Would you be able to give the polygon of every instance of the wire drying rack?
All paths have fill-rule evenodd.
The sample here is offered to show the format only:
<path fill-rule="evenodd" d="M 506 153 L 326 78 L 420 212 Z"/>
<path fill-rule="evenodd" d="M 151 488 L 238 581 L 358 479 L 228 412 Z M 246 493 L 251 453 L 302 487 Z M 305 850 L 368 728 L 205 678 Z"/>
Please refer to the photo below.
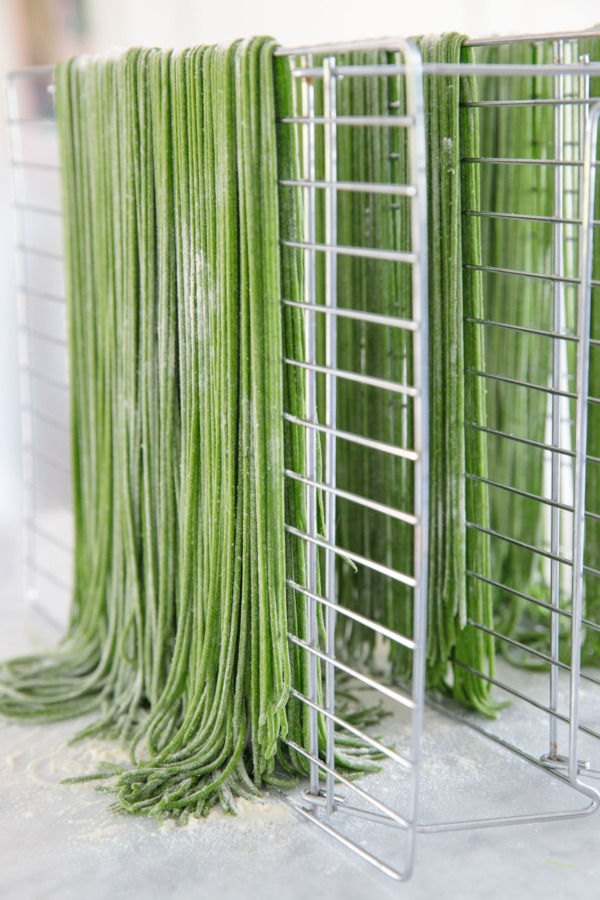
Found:
<path fill-rule="evenodd" d="M 401 881 L 411 874 L 416 833 L 543 821 L 590 814 L 600 803 L 600 795 L 586 783 L 600 736 L 600 724 L 588 722 L 581 700 L 588 689 L 600 687 L 600 678 L 580 670 L 582 624 L 594 627 L 584 619 L 584 540 L 589 356 L 597 131 L 600 108 L 589 95 L 590 75 L 600 72 L 599 65 L 577 58 L 577 34 L 523 36 L 509 40 L 554 45 L 554 61 L 548 65 L 424 65 L 415 46 L 399 39 L 298 48 L 279 52 L 291 58 L 300 87 L 298 111 L 278 126 L 297 129 L 301 155 L 300 176 L 282 182 L 282 188 L 301 189 L 304 204 L 302 241 L 283 239 L 304 256 L 305 359 L 286 359 L 284 363 L 305 370 L 307 419 L 287 418 L 305 432 L 307 471 L 285 473 L 306 486 L 306 531 L 286 530 L 307 545 L 307 584 L 289 584 L 308 599 L 310 630 L 306 643 L 290 636 L 310 657 L 309 696 L 295 695 L 310 708 L 310 749 L 294 748 L 310 760 L 310 783 L 302 793 L 286 797 L 300 815 L 386 874 Z M 523 812 L 450 821 L 422 821 L 419 811 L 421 752 L 425 697 L 428 500 L 428 416 L 427 199 L 423 76 L 465 74 L 506 79 L 526 75 L 551 78 L 554 92 L 552 99 L 518 98 L 513 104 L 549 104 L 555 112 L 554 158 L 528 162 L 554 167 L 554 215 L 545 223 L 554 229 L 554 253 L 548 272 L 516 272 L 494 259 L 464 263 L 481 269 L 484 277 L 545 279 L 552 287 L 553 331 L 535 331 L 554 346 L 548 385 L 518 384 L 522 390 L 544 390 L 548 395 L 549 440 L 535 443 L 524 435 L 500 434 L 485 420 L 465 425 L 543 454 L 549 467 L 548 496 L 533 498 L 551 511 L 544 542 L 527 548 L 549 561 L 549 603 L 492 580 L 491 589 L 511 592 L 549 612 L 551 653 L 547 654 L 547 699 L 519 684 L 519 670 L 504 670 L 501 677 L 475 673 L 523 708 L 534 724 L 531 743 L 516 745 L 498 724 L 483 727 L 480 719 L 433 698 L 432 704 L 573 787 L 585 800 L 576 808 Z M 69 600 L 72 541 L 69 470 L 68 376 L 65 334 L 58 154 L 51 107 L 39 114 L 53 85 L 51 68 L 15 72 L 8 80 L 8 94 L 17 236 L 25 499 L 27 596 L 44 616 L 64 625 Z M 339 430 L 335 403 L 340 381 L 404 394 L 413 407 L 416 440 L 410 448 Z M 415 627 L 410 635 L 394 633 L 337 602 L 336 570 L 339 554 L 411 588 Z M 408 199 L 411 242 L 409 250 L 342 246 L 338 241 L 338 193 L 384 194 Z M 412 317 L 400 319 L 366 311 L 351 302 L 338 303 L 337 262 L 346 255 L 410 266 L 412 277 Z M 349 183 L 338 180 L 338 129 L 381 128 L 402 129 L 407 136 L 409 178 L 404 183 Z M 414 381 L 408 385 L 337 367 L 337 323 L 350 318 L 363 328 L 406 330 L 412 341 Z M 390 454 L 413 463 L 415 507 L 403 511 L 345 489 L 336 479 L 337 442 L 352 442 L 373 455 Z M 401 572 L 335 541 L 337 500 L 370 508 L 385 517 L 405 521 L 414 531 L 415 565 L 412 573 Z M 336 626 L 348 617 L 377 632 L 380 641 L 396 641 L 412 653 L 412 680 L 402 689 L 335 658 Z M 392 749 L 344 719 L 335 706 L 336 671 L 348 675 L 398 709 L 406 735 L 405 750 Z M 369 787 L 344 779 L 335 769 L 334 734 L 341 727 L 382 751 L 398 776 L 397 796 L 391 805 Z M 343 117 L 336 113 L 340 79 L 403 78 L 407 110 L 392 107 L 386 116 Z M 356 819 L 394 828 L 394 859 L 385 861 L 353 837 L 352 824 Z M 346 51 L 362 49 L 387 51 L 389 63 L 352 67 L 338 60 Z M 578 319 L 575 333 L 567 333 L 564 323 L 565 285 L 576 292 Z M 469 321 L 470 328 L 504 328 L 508 339 L 519 330 L 506 321 Z M 486 370 L 469 372 L 469 377 L 514 383 L 510 373 Z M 481 166 L 527 164 L 523 159 L 492 160 L 480 157 L 461 164 Z M 489 487 L 510 497 L 524 489 L 499 483 L 490 464 Z M 318 756 L 318 717 L 326 720 L 327 748 L 325 759 Z M 469 211 L 520 223 L 524 217 L 509 210 Z M 577 347 L 575 371 L 569 371 L 561 347 L 567 340 Z M 325 500 L 326 535 L 320 534 L 316 523 L 319 491 Z M 316 228 L 318 197 L 323 201 L 325 237 L 319 243 Z M 317 321 L 324 321 L 325 360 L 317 355 Z M 316 147 L 323 139 L 325 176 L 317 178 Z M 323 115 L 315 114 L 315 82 L 323 82 Z M 575 415 L 575 440 L 569 447 L 563 419 Z M 317 300 L 317 270 L 324 259 L 324 299 Z M 317 686 L 319 661 L 325 674 L 324 702 L 319 703 Z M 570 607 L 562 608 L 560 585 L 569 579 Z M 325 610 L 325 642 L 319 642 L 318 608 Z M 315 416 L 320 384 L 325 396 L 324 415 Z M 318 474 L 318 444 L 321 440 L 324 462 L 322 481 Z M 558 651 L 567 638 L 571 661 L 566 664 Z M 487 529 L 491 542 L 515 540 Z M 324 565 L 320 591 L 317 576 L 320 556 Z M 569 622 L 568 637 L 559 627 L 559 619 Z M 479 532 L 486 526 L 471 521 L 468 529 Z M 493 39 L 471 43 L 486 45 L 507 43 Z M 469 571 L 467 578 L 487 578 L 483 573 Z M 496 630 L 497 641 L 515 641 Z M 563 547 L 565 530 L 572 534 L 569 546 Z M 282 304 L 299 305 L 284 296 Z"/>

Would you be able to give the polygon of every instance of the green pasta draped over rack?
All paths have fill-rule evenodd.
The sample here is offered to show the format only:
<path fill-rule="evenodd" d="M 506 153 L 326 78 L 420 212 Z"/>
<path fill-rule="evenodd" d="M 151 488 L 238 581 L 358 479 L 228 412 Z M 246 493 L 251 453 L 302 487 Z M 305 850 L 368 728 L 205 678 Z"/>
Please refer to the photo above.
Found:
<path fill-rule="evenodd" d="M 132 769 L 98 773 L 115 776 L 116 810 L 160 816 L 204 816 L 217 801 L 233 812 L 235 796 L 257 796 L 261 785 L 308 772 L 309 710 L 296 696 L 309 694 L 309 654 L 287 636 L 307 641 L 307 600 L 285 582 L 306 585 L 306 547 L 284 527 L 305 531 L 305 486 L 284 478 L 284 469 L 306 475 L 304 430 L 281 413 L 308 420 L 303 369 L 282 364 L 282 358 L 305 360 L 303 312 L 280 300 L 303 301 L 302 253 L 280 242 L 280 235 L 299 241 L 302 208 L 299 189 L 279 189 L 278 178 L 297 184 L 300 169 L 295 129 L 276 125 L 296 110 L 291 66 L 267 37 L 176 52 L 138 48 L 113 56 L 77 59 L 57 66 L 55 82 L 63 187 L 70 366 L 75 553 L 73 599 L 68 633 L 53 653 L 10 661 L 0 668 L 0 713 L 31 721 L 60 719 L 100 710 L 100 716 L 78 734 L 115 737 L 131 746 Z M 466 580 L 467 569 L 489 572 L 489 547 L 483 531 L 466 536 L 466 521 L 488 525 L 487 491 L 482 481 L 465 484 L 464 469 L 486 476 L 486 445 L 481 433 L 464 433 L 464 415 L 483 420 L 483 389 L 463 371 L 481 367 L 482 339 L 464 340 L 463 315 L 481 316 L 481 284 L 475 269 L 463 269 L 463 256 L 477 262 L 480 251 L 477 219 L 463 221 L 462 208 L 478 208 L 478 176 L 460 165 L 461 155 L 478 155 L 475 109 L 461 110 L 461 99 L 473 97 L 473 79 L 436 75 L 425 80 L 428 148 L 431 369 L 431 507 L 427 668 L 429 684 L 492 716 L 487 682 L 471 673 L 493 670 L 493 638 L 467 624 L 492 625 L 486 583 Z M 338 197 L 339 242 L 348 245 L 410 250 L 410 202 L 380 194 L 344 192 Z M 345 256 L 339 262 L 339 304 L 405 318 L 411 316 L 411 274 L 407 265 Z M 415 439 L 409 395 L 339 385 L 339 428 L 408 449 Z M 400 128 L 340 129 L 339 180 L 405 183 L 408 170 L 406 135 Z M 407 587 L 339 559 L 339 602 L 407 636 L 412 632 L 412 597 Z M 349 319 L 340 321 L 338 362 L 348 370 L 411 385 L 411 334 L 390 328 L 385 343 Z M 410 512 L 413 502 L 413 463 L 393 457 L 382 461 L 340 443 L 337 461 L 341 487 Z M 382 522 L 366 508 L 349 514 L 339 502 L 339 545 L 412 573 L 413 533 L 405 521 Z M 389 77 L 341 81 L 338 113 L 383 116 L 404 105 L 402 80 Z M 336 731 L 336 767 L 349 778 L 376 769 L 382 754 L 349 733 Z M 339 655 L 377 666 L 373 634 L 357 625 L 339 633 Z M 460 34 L 419 40 L 425 62 L 469 60 Z M 387 656 L 393 678 L 410 678 L 409 653 L 397 645 Z M 345 717 L 356 724 L 377 721 L 381 711 L 362 706 Z M 355 52 L 345 58 L 351 64 L 390 61 L 388 54 Z M 320 751 L 325 749 L 325 719 L 318 717 Z"/>
<path fill-rule="evenodd" d="M 304 382 L 293 370 L 282 371 L 282 352 L 303 358 L 302 313 L 291 308 L 281 315 L 281 295 L 300 298 L 299 253 L 279 249 L 280 215 L 294 234 L 298 225 L 298 197 L 278 201 L 278 174 L 296 174 L 295 132 L 276 134 L 275 108 L 291 111 L 293 96 L 290 61 L 273 59 L 274 41 L 258 38 L 225 46 L 198 47 L 180 53 L 138 48 L 114 57 L 76 59 L 57 67 L 55 79 L 63 184 L 69 334 L 75 534 L 75 585 L 68 633 L 53 654 L 10 661 L 1 670 L 0 711 L 25 720 L 59 719 L 101 709 L 101 717 L 79 734 L 116 737 L 130 744 L 134 768 L 118 774 L 116 809 L 153 815 L 203 815 L 218 801 L 231 812 L 234 795 L 254 796 L 263 782 L 273 782 L 276 756 L 284 772 L 306 774 L 307 759 L 284 743 L 286 736 L 308 750 L 307 708 L 290 697 L 290 687 L 307 694 L 307 653 L 288 644 L 288 631 L 306 640 L 306 599 L 286 588 L 285 573 L 304 584 L 304 551 L 297 541 L 285 539 L 284 520 L 302 528 L 304 486 L 284 486 L 283 464 L 304 472 L 304 446 L 294 426 L 283 426 L 282 406 L 305 417 Z M 350 735 L 336 738 L 338 768 L 352 775 L 375 768 L 378 754 Z M 136 749 L 143 746 L 147 759 L 137 763 Z"/>

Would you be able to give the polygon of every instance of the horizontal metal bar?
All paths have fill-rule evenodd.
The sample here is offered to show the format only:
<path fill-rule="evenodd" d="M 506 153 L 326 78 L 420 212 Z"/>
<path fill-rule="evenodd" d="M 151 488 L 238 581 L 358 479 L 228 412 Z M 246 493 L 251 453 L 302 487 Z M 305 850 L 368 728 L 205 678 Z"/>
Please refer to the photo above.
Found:
<path fill-rule="evenodd" d="M 368 558 L 356 553 L 329 543 L 323 539 L 308 534 L 285 523 L 285 530 L 289 533 L 294 535 L 311 543 L 334 552 L 341 557 L 362 565 L 394 580 L 398 581 L 411 587 L 415 587 L 417 583 L 415 578 L 385 565 L 376 562 Z"/>
<path fill-rule="evenodd" d="M 59 262 L 64 262 L 64 255 L 43 249 L 34 247 L 24 244 L 16 244 L 16 250 L 24 254 L 37 256 L 43 258 Z"/>
<path fill-rule="evenodd" d="M 469 618 L 466 624 L 501 641 L 507 643 L 559 668 L 565 671 L 571 672 L 570 666 L 558 659 L 550 656 L 504 634 L 492 628 L 487 627 Z"/>
<path fill-rule="evenodd" d="M 489 486 L 513 493 L 524 498 L 539 502 L 548 506 L 572 513 L 574 507 L 516 488 L 515 487 L 470 473 L 466 471 L 466 477 L 470 480 L 485 484 Z"/>
<path fill-rule="evenodd" d="M 411 710 L 415 710 L 415 702 L 410 698 L 400 693 L 356 670 L 337 659 L 312 646 L 305 641 L 288 632 L 288 637 L 291 642 L 338 669 L 346 674 L 401 705 L 407 709 Z"/>
<path fill-rule="evenodd" d="M 72 510 L 70 503 L 71 486 L 69 485 L 67 491 L 57 491 L 53 493 L 53 491 L 56 486 L 53 481 L 49 486 L 47 483 L 43 485 L 38 484 L 34 473 L 32 481 L 25 477 L 23 484 L 23 488 L 33 496 L 39 494 L 46 500 L 50 502 L 45 505 L 50 505 L 54 509 L 58 509 L 72 516 Z M 65 498 L 65 493 L 69 495 Z"/>
<path fill-rule="evenodd" d="M 599 804 L 598 797 L 595 793 L 592 800 L 591 795 L 581 789 L 580 781 L 575 787 L 578 793 L 588 797 L 588 803 L 586 807 L 579 809 L 572 809 L 495 817 L 486 817 L 470 820 L 422 823 L 418 825 L 416 829 L 417 833 L 424 834 L 447 833 L 475 829 L 536 824 L 547 822 L 555 823 L 588 816 L 595 812 Z M 531 763 L 542 768 L 564 783 L 569 784 L 568 780 L 563 776 L 545 766 L 540 765 L 539 761 L 510 744 L 481 728 L 477 727 L 467 720 L 456 717 L 458 721 L 475 730 L 497 744 Z"/>
<path fill-rule="evenodd" d="M 576 41 L 586 38 L 595 38 L 600 37 L 600 31 L 596 30 L 589 30 L 585 31 L 565 31 L 561 32 L 527 33 L 505 36 L 496 36 L 480 38 L 469 38 L 462 42 L 462 46 L 470 46 L 474 47 L 483 46 L 500 46 L 508 44 L 521 43 L 534 43 L 555 41 L 559 40 L 564 41 Z"/>
<path fill-rule="evenodd" d="M 469 367 L 464 370 L 468 374 L 495 380 L 500 382 L 535 390 L 568 399 L 578 399 L 575 393 L 564 391 L 550 387 L 522 381 L 497 374 L 482 371 Z"/>
<path fill-rule="evenodd" d="M 465 263 L 463 267 L 470 270 L 499 274 L 503 274 L 547 281 L 553 283 L 557 283 L 577 285 L 580 283 L 578 279 L 565 276 L 561 276 L 543 273 L 536 273 L 499 267 Z M 592 286 L 598 286 L 600 282 L 591 281 Z"/>
<path fill-rule="evenodd" d="M 566 106 L 578 106 L 589 105 L 594 102 L 594 98 L 565 97 L 555 98 L 544 98 L 504 100 L 489 100 L 462 102 L 458 105 L 463 108 L 499 108 L 528 107 L 549 106 L 553 107 Z M 563 146 L 568 144 L 564 141 Z"/>
<path fill-rule="evenodd" d="M 416 197 L 417 191 L 416 186 L 403 184 L 392 184 L 369 182 L 345 182 L 341 181 L 331 182 L 320 180 L 298 179 L 279 179 L 279 186 L 293 187 L 333 189 L 333 190 L 373 194 L 394 195 L 408 197 Z"/>
<path fill-rule="evenodd" d="M 487 534 L 488 536 L 497 538 L 529 551 L 570 567 L 573 565 L 572 560 L 552 553 L 541 548 L 537 547 L 507 536 L 501 533 L 467 521 L 466 527 Z"/>
<path fill-rule="evenodd" d="M 501 165 L 519 165 L 548 166 L 555 167 L 559 166 L 570 167 L 582 167 L 584 163 L 580 160 L 550 159 L 542 159 L 503 157 L 461 157 L 461 163 Z M 595 162 L 591 166 L 599 166 L 600 162 Z"/>
<path fill-rule="evenodd" d="M 333 775 L 335 779 L 356 793 L 369 803 L 371 803 L 385 815 L 388 816 L 403 828 L 409 828 L 411 823 L 406 819 L 375 798 L 354 782 L 344 777 L 340 772 L 330 767 L 322 760 L 312 755 L 289 738 L 281 738 L 285 743 L 299 753 L 312 762 L 316 764 L 325 771 Z"/>
<path fill-rule="evenodd" d="M 281 124 L 310 125 L 321 125 L 334 124 L 338 126 L 359 126 L 382 127 L 390 126 L 395 127 L 409 128 L 415 125 L 414 117 L 391 115 L 387 116 L 377 115 L 341 115 L 336 117 L 318 116 L 287 116 L 278 118 L 277 122 Z"/>
<path fill-rule="evenodd" d="M 503 322 L 479 318 L 471 316 L 465 316 L 464 321 L 474 324 L 492 327 L 496 327 L 521 333 L 569 341 L 577 343 L 579 340 L 578 336 L 546 331 L 525 326 L 521 326 Z"/>
<path fill-rule="evenodd" d="M 336 245 L 308 242 L 293 241 L 282 239 L 281 244 L 287 247 L 335 254 L 361 258 L 395 262 L 410 264 L 416 264 L 419 258 L 417 254 L 406 251 L 399 251 L 379 249 Z"/>
<path fill-rule="evenodd" d="M 339 798 L 336 805 L 335 810 L 336 814 L 347 815 L 353 817 L 360 818 L 365 821 L 373 822 L 379 825 L 384 825 L 390 827 L 398 828 L 399 826 L 387 816 L 377 813 L 367 811 L 358 807 L 354 807 L 349 805 L 345 802 L 345 798 Z M 308 803 L 323 807 L 327 805 L 326 795 L 321 791 L 318 797 L 311 795 L 309 791 L 303 791 L 301 795 Z"/>
<path fill-rule="evenodd" d="M 316 44 L 287 48 L 279 48 L 275 51 L 274 56 L 304 56 L 308 54 L 333 55 L 358 50 L 385 50 L 389 52 L 401 52 L 398 39 L 392 38 L 376 38 L 360 41 Z M 600 37 L 600 30 L 593 29 L 585 31 L 558 32 L 534 34 L 510 35 L 506 37 L 498 36 L 479 38 L 470 38 L 463 41 L 462 46 L 472 46 L 499 45 L 522 42 L 536 42 L 560 40 L 574 41 L 590 37 Z"/>
<path fill-rule="evenodd" d="M 424 75 L 434 75 L 468 77 L 476 76 L 487 77 L 515 77 L 532 76 L 536 78 L 581 75 L 598 76 L 600 72 L 600 64 L 594 62 L 589 64 L 577 63 L 550 64 L 488 63 L 423 63 L 421 69 Z M 389 77 L 407 74 L 406 66 L 402 64 L 376 64 L 351 66 L 343 65 L 330 67 L 331 74 L 340 77 L 367 77 L 380 76 Z M 323 77 L 323 69 L 319 67 L 293 68 L 292 73 L 295 77 L 304 78 L 319 79 Z"/>
<path fill-rule="evenodd" d="M 581 620 L 581 625 L 586 627 L 593 631 L 600 632 L 600 624 L 591 621 L 583 618 Z"/>
<path fill-rule="evenodd" d="M 314 481 L 301 475 L 289 469 L 285 469 L 283 474 L 287 477 L 302 483 L 331 493 L 338 497 L 363 506 L 374 511 L 414 526 L 418 521 L 417 517 L 411 514 L 347 491 L 339 488 L 327 485 L 322 482 Z"/>
<path fill-rule="evenodd" d="M 284 356 L 283 361 L 284 364 L 297 367 L 306 370 L 331 376 L 350 381 L 400 394 L 414 398 L 419 396 L 419 391 L 413 386 L 400 384 L 390 380 L 362 374 L 336 368 L 332 368 L 315 364 L 292 359 Z"/>
<path fill-rule="evenodd" d="M 598 807 L 600 801 L 597 792 L 588 788 L 580 782 L 574 784 L 570 783 L 563 773 L 555 767 L 550 768 L 542 762 L 539 756 L 534 756 L 476 723 L 473 719 L 467 718 L 456 711 L 428 698 L 427 702 L 428 706 L 450 719 L 463 725 L 525 761 L 564 784 L 568 784 L 591 801 L 586 807 L 576 810 L 566 810 L 535 813 L 531 815 L 510 815 L 498 818 L 482 818 L 475 820 L 459 822 L 425 823 L 416 827 L 419 833 L 432 833 L 484 827 L 497 827 L 501 826 L 563 820 L 591 815 Z"/>
<path fill-rule="evenodd" d="M 41 116 L 39 117 L 7 117 L 6 121 L 9 127 L 22 126 L 22 125 L 29 126 L 33 125 L 38 126 L 43 125 L 47 126 L 50 125 L 56 127 L 56 121 L 54 117 L 47 117 Z"/>
<path fill-rule="evenodd" d="M 328 718 L 366 743 L 396 762 L 406 770 L 411 772 L 414 767 L 412 762 L 398 753 L 344 720 L 317 703 L 314 703 L 303 694 L 291 687 L 290 694 L 303 703 Z"/>
<path fill-rule="evenodd" d="M 455 665 L 464 670 L 472 674 L 526 702 L 543 712 L 564 723 L 570 725 L 570 719 L 566 716 L 557 712 L 522 693 L 516 689 L 471 667 L 455 659 Z M 600 741 L 600 734 L 587 726 L 579 722 L 578 727 L 580 731 Z"/>
<path fill-rule="evenodd" d="M 53 387 L 63 390 L 68 390 L 70 385 L 66 382 L 63 382 L 50 378 L 44 373 L 39 372 L 26 364 L 21 364 L 18 369 L 27 377 L 39 380 Z"/>
<path fill-rule="evenodd" d="M 467 570 L 467 576 L 472 577 L 500 590 L 520 598 L 537 606 L 545 610 L 554 615 L 560 616 L 568 620 L 572 620 L 572 614 L 568 611 L 550 604 L 546 602 L 482 575 L 471 570 Z M 600 632 L 600 624 L 598 624 L 586 619 L 582 619 L 581 624 L 593 630 Z"/>
<path fill-rule="evenodd" d="M 400 51 L 400 41 L 396 38 L 369 38 L 371 39 L 340 42 L 330 42 L 285 48 L 279 47 L 274 52 L 274 56 L 290 57 L 297 56 L 304 56 L 313 54 L 328 55 L 365 50 L 381 50 L 396 53 Z"/>
<path fill-rule="evenodd" d="M 56 428 L 66 432 L 69 432 L 68 422 L 66 422 L 50 416 L 34 407 L 28 402 L 21 403 L 21 409 L 33 418 L 38 419 Z"/>
<path fill-rule="evenodd" d="M 347 309 L 340 307 L 332 307 L 283 299 L 282 302 L 284 305 L 326 315 L 334 315 L 338 317 L 353 319 L 364 323 L 380 325 L 384 327 L 393 327 L 414 332 L 418 331 L 418 324 L 413 320 L 390 316 L 353 309 Z"/>
<path fill-rule="evenodd" d="M 387 865 L 364 849 L 361 845 L 357 844 L 333 828 L 309 810 L 290 798 L 282 791 L 281 795 L 287 805 L 299 814 L 350 850 L 379 871 L 396 881 L 402 881 L 405 877 L 403 873 L 396 870 Z"/>
<path fill-rule="evenodd" d="M 299 592 L 308 598 L 320 603 L 325 606 L 334 610 L 343 616 L 349 618 L 366 627 L 395 643 L 399 644 L 412 651 L 415 649 L 415 642 L 406 636 L 387 628 L 379 623 L 369 619 L 354 611 L 314 593 L 303 587 L 290 579 L 286 579 L 286 584 L 291 588 Z"/>
<path fill-rule="evenodd" d="M 565 63 L 533 64 L 507 63 L 424 63 L 422 69 L 424 74 L 455 75 L 465 77 L 479 76 L 484 77 L 513 77 L 532 76 L 536 78 L 581 75 L 598 76 L 600 72 L 600 63 L 594 61 L 589 63 Z"/>
<path fill-rule="evenodd" d="M 20 284 L 17 287 L 17 292 L 26 296 L 36 297 L 42 299 L 64 304 L 66 303 L 65 297 L 60 295 L 54 294 L 50 292 L 37 290 L 26 285 Z"/>
<path fill-rule="evenodd" d="M 74 550 L 74 547 L 65 543 L 52 534 L 39 527 L 39 526 L 35 520 L 31 518 L 27 518 L 24 522 L 26 528 L 36 534 L 38 538 L 42 539 L 54 545 L 65 553 L 72 554 Z"/>
<path fill-rule="evenodd" d="M 63 462 L 41 452 L 33 445 L 29 443 L 24 443 L 22 446 L 22 451 L 31 454 L 35 459 L 43 463 L 67 474 L 70 474 L 70 467 Z"/>
<path fill-rule="evenodd" d="M 41 567 L 28 559 L 26 563 L 28 567 L 34 574 L 39 576 L 52 583 L 57 587 L 68 593 L 71 591 L 71 587 L 64 582 L 56 575 L 43 567 Z"/>
<path fill-rule="evenodd" d="M 467 624 L 502 641 L 542 660 L 567 672 L 571 673 L 571 667 L 562 661 L 506 635 L 496 630 L 487 627 L 469 618 Z M 600 686 L 600 680 L 582 670 L 580 677 L 590 683 Z M 556 613 L 556 607 L 552 609 Z"/>
<path fill-rule="evenodd" d="M 454 664 L 460 668 L 507 692 L 562 722 L 570 725 L 570 721 L 568 717 L 556 711 L 512 687 L 494 677 L 486 675 L 478 670 L 455 659 Z"/>
<path fill-rule="evenodd" d="M 22 202 L 14 202 L 12 205 L 20 211 L 44 215 L 48 215 L 62 217 L 62 210 L 52 208 L 39 206 Z"/>
<path fill-rule="evenodd" d="M 353 433 L 331 428 L 321 424 L 302 419 L 288 413 L 283 413 L 284 420 L 297 425 L 307 427 L 321 432 L 327 434 L 331 434 L 340 439 L 376 450 L 415 462 L 418 458 L 418 453 L 415 451 L 397 447 L 394 445 L 364 437 Z"/>
<path fill-rule="evenodd" d="M 473 210 L 464 209 L 461 214 L 467 217 L 487 218 L 505 220 L 529 222 L 539 222 L 545 224 L 561 224 L 575 226 L 581 226 L 581 220 L 570 218 L 563 218 L 556 216 L 549 216 L 487 211 Z M 592 225 L 596 226 L 600 225 L 600 220 L 593 220 Z"/>
<path fill-rule="evenodd" d="M 19 324 L 18 329 L 20 332 L 30 337 L 66 348 L 67 344 L 66 339 L 50 335 L 32 328 L 25 324 Z"/>
<path fill-rule="evenodd" d="M 552 605 L 532 596 L 482 575 L 471 570 L 466 571 L 467 576 L 472 577 L 489 585 L 533 604 L 547 610 L 552 613 L 563 617 L 570 620 L 572 617 L 570 613 L 558 607 Z"/>
<path fill-rule="evenodd" d="M 54 65 L 47 64 L 49 65 L 31 66 L 21 69 L 11 71 L 5 76 L 9 81 L 21 79 L 39 78 L 45 75 L 53 76 L 55 68 Z"/>
<path fill-rule="evenodd" d="M 465 426 L 488 434 L 517 442 L 553 453 L 557 453 L 572 458 L 576 457 L 574 451 L 569 450 L 552 445 L 515 435 L 475 423 L 471 422 L 465 422 Z M 593 460 L 593 458 L 588 457 L 588 461 Z"/>
<path fill-rule="evenodd" d="M 24 168 L 55 173 L 60 173 L 60 166 L 57 164 L 41 163 L 32 161 L 20 160 L 13 160 L 10 161 L 10 166 L 14 168 Z"/>

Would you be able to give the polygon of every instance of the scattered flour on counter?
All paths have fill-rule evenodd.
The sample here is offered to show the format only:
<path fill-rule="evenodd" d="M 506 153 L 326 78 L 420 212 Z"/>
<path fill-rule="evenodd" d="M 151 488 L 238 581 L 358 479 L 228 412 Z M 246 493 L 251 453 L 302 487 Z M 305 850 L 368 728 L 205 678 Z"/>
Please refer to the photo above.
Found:
<path fill-rule="evenodd" d="M 89 739 L 75 744 L 60 743 L 42 756 L 34 755 L 36 746 L 32 743 L 30 752 L 20 751 L 3 760 L 0 765 L 16 766 L 18 762 L 23 762 L 24 773 L 31 779 L 39 783 L 49 784 L 60 783 L 63 779 L 94 774 L 100 771 L 101 762 L 106 762 L 127 767 L 131 765 L 128 753 L 119 745 L 112 742 Z M 26 763 L 27 756 L 31 757 Z"/>
<path fill-rule="evenodd" d="M 253 819 L 268 819 L 271 821 L 284 821 L 293 817 L 290 809 L 281 802 L 272 800 L 266 798 L 261 802 L 256 803 L 250 800 L 240 798 L 236 804 L 238 812 L 238 818 Z"/>
<path fill-rule="evenodd" d="M 19 764 L 24 760 L 25 755 L 24 751 L 20 750 L 13 753 L 5 757 L 0 758 L 0 771 L 4 772 L 13 773 L 18 771 L 23 767 Z"/>
<path fill-rule="evenodd" d="M 116 838 L 122 839 L 124 834 L 124 830 L 120 823 L 116 825 L 113 821 L 100 827 L 95 827 L 93 831 L 86 832 L 80 836 L 90 841 L 103 841 L 112 840 Z M 97 820 L 93 824 L 98 825 Z"/>
<path fill-rule="evenodd" d="M 112 742 L 93 740 L 88 740 L 80 745 L 82 750 L 86 751 L 90 758 L 97 764 L 101 762 L 108 762 L 127 767 L 131 767 L 131 761 L 128 751 L 118 744 Z"/>

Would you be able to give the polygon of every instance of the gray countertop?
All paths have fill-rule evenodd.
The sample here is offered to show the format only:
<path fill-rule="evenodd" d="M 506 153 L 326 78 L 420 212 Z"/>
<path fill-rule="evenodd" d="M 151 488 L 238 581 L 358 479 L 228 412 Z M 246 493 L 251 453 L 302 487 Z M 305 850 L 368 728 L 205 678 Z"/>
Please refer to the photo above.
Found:
<path fill-rule="evenodd" d="M 114 816 L 106 810 L 111 796 L 96 792 L 91 784 L 59 785 L 60 779 L 94 769 L 100 759 L 120 760 L 122 750 L 101 740 L 67 745 L 77 726 L 72 722 L 39 726 L 24 726 L 0 722 L 0 896 L 5 900 L 101 900 L 179 898 L 331 898 L 403 897 L 408 898 L 530 898 L 552 893 L 554 900 L 597 897 L 600 880 L 600 814 L 568 821 L 418 836 L 415 874 L 409 882 L 400 885 L 378 873 L 271 795 L 260 805 L 242 803 L 238 818 L 227 817 L 216 809 L 208 819 L 181 827 L 143 819 Z M 584 806 L 583 799 L 552 778 L 467 728 L 429 709 L 425 724 L 422 808 L 423 822 Z M 7 532 L 0 543 L 0 658 L 5 658 L 55 640 L 54 630 L 20 600 L 19 580 L 14 565 L 15 536 Z M 393 864 L 398 835 L 394 830 L 352 820 L 352 839 L 381 853 Z M 525 746 L 537 725 L 511 709 L 505 711 L 496 729 Z M 369 779 L 369 786 L 392 805 L 398 784 L 389 766 Z M 402 742 L 402 724 L 392 719 L 386 725 L 387 736 Z"/>

